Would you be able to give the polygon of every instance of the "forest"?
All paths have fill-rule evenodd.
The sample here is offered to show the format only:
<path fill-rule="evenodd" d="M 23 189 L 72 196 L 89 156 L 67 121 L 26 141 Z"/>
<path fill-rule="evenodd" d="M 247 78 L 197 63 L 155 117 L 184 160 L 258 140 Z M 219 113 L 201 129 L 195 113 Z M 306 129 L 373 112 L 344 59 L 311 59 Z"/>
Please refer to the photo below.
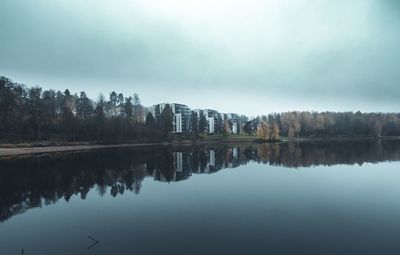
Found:
<path fill-rule="evenodd" d="M 30 87 L 16 83 L 5 77 L 0 77 L 0 139 L 6 142 L 32 140 L 79 141 L 88 141 L 92 140 L 103 141 L 157 139 L 163 137 L 160 129 L 155 126 L 150 116 L 145 124 L 142 120 L 144 113 L 144 108 L 141 104 L 138 93 L 132 96 L 124 97 L 122 93 L 111 92 L 108 100 L 104 95 L 100 94 L 96 102 L 88 98 L 84 90 L 78 94 L 72 94 L 67 88 L 64 92 L 52 90 L 43 90 L 40 86 Z"/>
<path fill-rule="evenodd" d="M 63 91 L 45 90 L 38 86 L 29 87 L 13 81 L 6 77 L 0 76 L 0 142 L 46 141 L 106 141 L 110 142 L 131 141 L 170 140 L 173 127 L 173 115 L 171 107 L 167 105 L 161 114 L 161 118 L 155 119 L 151 112 L 142 105 L 138 94 L 128 96 L 112 91 L 108 97 L 101 94 L 96 100 L 90 99 L 84 91 L 72 94 L 67 88 Z M 215 135 L 226 135 L 230 133 L 229 126 L 232 121 L 239 122 L 241 134 L 256 135 L 264 140 L 277 140 L 282 136 L 290 138 L 309 137 L 369 137 L 400 136 L 400 113 L 327 112 L 309 112 L 292 111 L 261 116 L 251 119 L 243 115 L 235 120 L 222 119 L 216 122 Z M 197 118 L 192 112 L 189 134 L 205 133 L 207 124 L 205 118 L 201 116 Z"/>
<path fill-rule="evenodd" d="M 360 111 L 354 112 L 319 112 L 297 111 L 292 111 L 275 114 L 271 114 L 267 116 L 262 116 L 252 120 L 248 120 L 244 125 L 244 131 L 248 134 L 256 132 L 259 138 L 275 140 L 279 134 L 289 138 L 336 137 L 373 137 L 377 138 L 391 136 L 400 136 L 400 113 L 361 113 Z"/>

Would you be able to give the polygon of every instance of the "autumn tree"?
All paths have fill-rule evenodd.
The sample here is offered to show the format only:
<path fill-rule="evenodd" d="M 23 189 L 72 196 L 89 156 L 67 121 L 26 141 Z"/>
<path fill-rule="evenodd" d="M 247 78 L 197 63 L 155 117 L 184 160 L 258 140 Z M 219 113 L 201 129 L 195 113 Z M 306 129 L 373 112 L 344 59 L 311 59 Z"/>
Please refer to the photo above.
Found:
<path fill-rule="evenodd" d="M 280 133 L 279 129 L 279 125 L 275 122 L 273 122 L 271 126 L 271 128 L 270 139 L 274 141 L 278 141 L 280 138 L 279 131 Z"/>
<path fill-rule="evenodd" d="M 270 136 L 271 132 L 269 124 L 265 121 L 262 121 L 257 127 L 257 137 L 260 139 L 265 141 L 270 140 Z"/>

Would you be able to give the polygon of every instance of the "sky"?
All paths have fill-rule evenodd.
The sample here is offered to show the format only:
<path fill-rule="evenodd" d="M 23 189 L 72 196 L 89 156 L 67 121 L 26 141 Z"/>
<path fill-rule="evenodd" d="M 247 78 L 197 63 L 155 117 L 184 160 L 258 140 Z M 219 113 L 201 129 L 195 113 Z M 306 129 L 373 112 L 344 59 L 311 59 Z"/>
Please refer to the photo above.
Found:
<path fill-rule="evenodd" d="M 30 86 L 39 85 L 45 89 L 70 90 L 75 93 L 84 90 L 95 100 L 100 92 L 107 95 L 111 91 L 123 92 L 125 96 L 139 93 L 143 104 L 148 106 L 161 102 L 176 102 L 186 104 L 193 108 L 210 108 L 225 112 L 235 112 L 252 116 L 266 113 L 293 110 L 387 112 L 400 112 L 400 1 L 394 0 L 217 0 L 84 0 L 0 0 L 0 74 Z"/>

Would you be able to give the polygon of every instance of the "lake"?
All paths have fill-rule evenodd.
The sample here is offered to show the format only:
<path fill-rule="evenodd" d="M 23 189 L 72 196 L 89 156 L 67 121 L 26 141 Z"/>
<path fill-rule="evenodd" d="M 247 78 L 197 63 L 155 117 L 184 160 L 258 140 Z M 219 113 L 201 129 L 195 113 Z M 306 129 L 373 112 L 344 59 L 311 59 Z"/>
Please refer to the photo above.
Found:
<path fill-rule="evenodd" d="M 0 254 L 28 254 L 55 254 L 59 255 L 86 254 L 322 254 L 400 254 L 400 141 L 309 142 L 291 143 L 226 145 L 183 147 L 149 147 L 126 149 L 114 149 L 73 153 L 58 153 L 0 160 Z"/>

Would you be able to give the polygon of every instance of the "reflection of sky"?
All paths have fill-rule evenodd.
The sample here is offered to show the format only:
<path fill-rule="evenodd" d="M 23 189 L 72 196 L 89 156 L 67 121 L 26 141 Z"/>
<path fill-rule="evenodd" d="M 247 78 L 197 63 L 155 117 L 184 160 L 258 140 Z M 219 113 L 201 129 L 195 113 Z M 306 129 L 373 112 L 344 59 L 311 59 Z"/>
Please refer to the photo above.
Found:
<path fill-rule="evenodd" d="M 391 163 L 367 164 L 361 166 L 337 165 L 330 167 L 319 167 L 292 169 L 252 163 L 232 169 L 226 169 L 212 175 L 195 175 L 183 182 L 169 183 L 156 182 L 149 178 L 145 179 L 141 193 L 126 192 L 113 198 L 108 191 L 104 197 L 99 197 L 95 188 L 90 191 L 85 201 L 74 195 L 67 204 L 63 199 L 53 205 L 31 210 L 0 224 L 0 243 L 3 254 L 13 254 L 22 247 L 34 254 L 86 254 L 86 249 L 91 243 L 87 234 L 101 241 L 93 254 L 121 254 L 134 250 L 142 254 L 146 251 L 156 254 L 177 252 L 174 254 L 207 254 L 211 251 L 228 252 L 232 250 L 245 253 L 249 252 L 270 251 L 308 252 L 321 251 L 328 247 L 332 254 L 342 254 L 352 250 L 352 254 L 383 254 L 394 249 L 400 229 L 398 198 L 400 194 L 399 177 L 400 162 Z"/>
<path fill-rule="evenodd" d="M 1 31 L 0 64 L 1 74 L 24 83 L 63 90 L 67 87 L 76 93 L 83 89 L 94 99 L 100 91 L 105 93 L 117 89 L 126 94 L 140 93 L 144 104 L 149 105 L 162 101 L 181 102 L 197 108 L 208 107 L 227 112 L 233 111 L 251 115 L 274 111 L 283 111 L 291 109 L 322 110 L 398 111 L 400 91 L 398 84 L 400 77 L 398 70 L 400 35 L 399 25 L 400 7 L 397 0 L 349 0 L 329 1 L 307 0 L 254 0 L 190 1 L 174 0 L 166 2 L 162 0 L 138 1 L 118 0 L 114 1 L 98 0 L 78 1 L 72 0 L 45 1 L 2 0 L 0 4 L 0 25 Z"/>

